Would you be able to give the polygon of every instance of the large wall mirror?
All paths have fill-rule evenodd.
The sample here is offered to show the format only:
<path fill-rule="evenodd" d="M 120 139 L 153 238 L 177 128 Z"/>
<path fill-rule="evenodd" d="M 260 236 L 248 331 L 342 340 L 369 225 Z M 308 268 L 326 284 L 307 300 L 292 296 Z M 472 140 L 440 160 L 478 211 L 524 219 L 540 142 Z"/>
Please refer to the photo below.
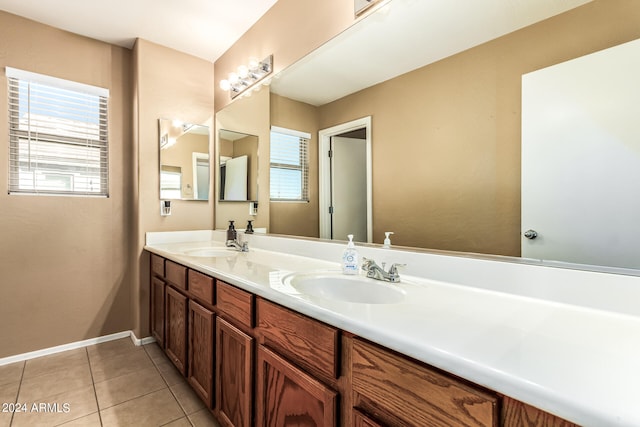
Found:
<path fill-rule="evenodd" d="M 211 179 L 209 155 L 210 138 L 208 126 L 193 124 L 171 119 L 159 119 L 160 178 L 160 198 L 164 200 L 168 199 L 191 200 L 208 200 Z"/>
<path fill-rule="evenodd" d="M 372 117 L 373 242 L 382 243 L 385 231 L 393 231 L 393 245 L 469 253 L 521 257 L 525 239 L 521 213 L 522 135 L 522 79 L 524 75 L 640 38 L 640 4 L 630 2 L 612 3 L 605 0 L 527 1 L 494 0 L 489 8 L 485 1 L 462 11 L 447 0 L 428 1 L 391 0 L 386 9 L 379 9 L 278 75 L 271 84 L 270 124 L 312 134 L 310 150 L 318 153 L 318 132 L 368 116 Z M 307 205 L 270 203 L 270 233 L 319 237 L 318 157 L 310 159 L 310 201 Z M 603 241 L 587 241 L 584 245 L 603 245 Z M 567 259 L 550 258 L 551 264 Z"/>
<path fill-rule="evenodd" d="M 219 201 L 257 201 L 258 187 L 258 136 L 222 129 L 218 131 L 219 169 L 218 173 L 219 181 Z"/>

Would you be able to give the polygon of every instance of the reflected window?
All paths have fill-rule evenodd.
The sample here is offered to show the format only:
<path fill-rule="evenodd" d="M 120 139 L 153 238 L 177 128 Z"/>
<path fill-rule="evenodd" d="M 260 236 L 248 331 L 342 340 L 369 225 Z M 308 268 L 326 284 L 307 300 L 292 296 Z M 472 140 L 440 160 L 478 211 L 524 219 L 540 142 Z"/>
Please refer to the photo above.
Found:
<path fill-rule="evenodd" d="M 308 201 L 308 156 L 310 134 L 288 129 L 272 127 L 270 137 L 270 200 L 275 201 Z"/>
<path fill-rule="evenodd" d="M 181 199 L 181 192 L 182 184 L 181 186 L 182 176 L 181 170 L 179 167 L 165 166 L 161 166 L 160 183 L 161 193 L 163 198 L 172 199 Z"/>

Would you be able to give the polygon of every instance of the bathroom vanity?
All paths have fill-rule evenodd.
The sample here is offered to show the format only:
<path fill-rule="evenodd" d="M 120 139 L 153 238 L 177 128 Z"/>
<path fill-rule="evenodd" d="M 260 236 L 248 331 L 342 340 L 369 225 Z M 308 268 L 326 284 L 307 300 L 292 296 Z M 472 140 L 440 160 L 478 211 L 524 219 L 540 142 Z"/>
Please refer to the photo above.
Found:
<path fill-rule="evenodd" d="M 338 272 L 342 244 L 267 236 L 249 236 L 249 252 L 244 253 L 224 248 L 224 232 L 203 231 L 199 232 L 148 233 L 146 250 L 150 252 L 151 284 L 151 330 L 153 337 L 223 425 L 246 426 L 318 425 L 325 426 L 441 425 L 505 426 L 638 425 L 640 417 L 635 411 L 634 384 L 640 370 L 634 356 L 640 349 L 640 320 L 631 307 L 615 306 L 615 300 L 595 296 L 569 301 L 569 287 L 577 286 L 592 294 L 596 283 L 607 284 L 610 291 L 625 289 L 631 298 L 640 278 L 436 254 L 358 246 L 361 255 L 383 262 L 407 262 L 398 285 L 357 276 L 352 285 Z M 517 293 L 486 288 L 497 276 L 508 282 Z M 462 283 L 462 272 L 480 285 L 476 287 Z M 526 289 L 529 282 L 543 279 L 535 290 Z M 448 271 L 454 281 L 446 283 L 440 276 Z M 552 280 L 574 280 L 572 285 L 559 285 Z M 322 285 L 335 279 L 340 288 Z M 344 291 L 354 286 L 357 292 Z"/>

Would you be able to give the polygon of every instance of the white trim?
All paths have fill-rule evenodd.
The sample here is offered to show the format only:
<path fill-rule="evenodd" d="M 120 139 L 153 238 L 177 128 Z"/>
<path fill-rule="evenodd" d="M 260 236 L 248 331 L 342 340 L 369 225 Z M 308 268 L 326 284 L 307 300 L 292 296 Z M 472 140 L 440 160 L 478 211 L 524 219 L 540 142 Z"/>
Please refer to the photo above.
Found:
<path fill-rule="evenodd" d="M 366 129 L 366 154 L 367 194 L 367 242 L 371 243 L 373 241 L 372 218 L 372 129 L 372 116 L 367 116 L 362 118 L 328 128 L 319 131 L 318 143 L 319 151 L 319 204 L 320 238 L 331 239 L 331 218 L 328 211 L 331 201 L 330 172 L 330 162 L 329 158 L 326 154 L 329 150 L 331 137 L 347 132 L 365 127 Z"/>
<path fill-rule="evenodd" d="M 22 80 L 44 84 L 56 87 L 75 91 L 102 97 L 109 98 L 109 89 L 63 79 L 36 73 L 9 67 L 5 67 L 7 78 L 16 78 Z"/>
<path fill-rule="evenodd" d="M 304 132 L 286 128 L 275 126 L 271 126 L 271 131 L 287 135 L 303 138 L 310 140 L 311 138 L 311 134 L 309 133 Z"/>
<path fill-rule="evenodd" d="M 129 330 L 108 335 L 70 343 L 34 351 L 20 354 L 3 358 L 0 358 L 0 366 L 54 354 L 66 351 L 98 344 L 123 338 L 130 337 L 135 346 L 139 346 L 154 342 L 156 340 L 152 337 L 147 337 L 140 339 L 136 337 L 133 331 Z"/>

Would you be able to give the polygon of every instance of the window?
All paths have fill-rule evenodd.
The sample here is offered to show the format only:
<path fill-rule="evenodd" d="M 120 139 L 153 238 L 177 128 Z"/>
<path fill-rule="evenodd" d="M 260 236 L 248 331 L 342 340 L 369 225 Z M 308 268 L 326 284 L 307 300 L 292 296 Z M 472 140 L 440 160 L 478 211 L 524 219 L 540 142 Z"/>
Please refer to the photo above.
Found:
<path fill-rule="evenodd" d="M 270 199 L 276 201 L 308 201 L 308 146 L 310 134 L 292 130 L 275 127 L 271 128 L 270 155 Z"/>
<path fill-rule="evenodd" d="M 107 110 L 108 90 L 7 67 L 10 152 L 9 193 L 50 194 L 63 194 L 108 196 L 108 161 Z"/>

